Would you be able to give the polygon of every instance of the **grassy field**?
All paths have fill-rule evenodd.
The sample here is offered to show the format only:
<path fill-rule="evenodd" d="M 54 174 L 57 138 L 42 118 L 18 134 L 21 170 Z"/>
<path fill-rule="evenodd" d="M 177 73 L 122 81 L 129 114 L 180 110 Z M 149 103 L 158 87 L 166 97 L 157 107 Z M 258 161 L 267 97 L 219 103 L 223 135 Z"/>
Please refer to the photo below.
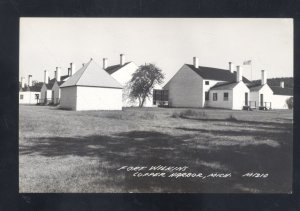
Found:
<path fill-rule="evenodd" d="M 271 111 L 236 111 L 213 109 L 138 108 L 126 108 L 122 111 L 84 111 L 80 112 L 60 110 L 55 107 L 41 106 L 20 106 L 19 117 L 19 192 L 180 192 L 221 193 L 247 192 L 256 193 L 270 192 L 275 193 L 290 193 L 292 184 L 292 148 L 293 114 L 291 110 Z M 148 167 L 157 165 L 168 166 L 188 166 L 186 172 L 202 173 L 206 175 L 213 173 L 231 173 L 231 177 L 225 178 L 215 178 L 211 177 L 203 178 L 133 177 L 133 171 L 117 170 L 123 166 L 144 166 Z M 241 177 L 248 172 L 268 174 L 267 178 Z M 142 173 L 151 171 L 139 171 Z"/>

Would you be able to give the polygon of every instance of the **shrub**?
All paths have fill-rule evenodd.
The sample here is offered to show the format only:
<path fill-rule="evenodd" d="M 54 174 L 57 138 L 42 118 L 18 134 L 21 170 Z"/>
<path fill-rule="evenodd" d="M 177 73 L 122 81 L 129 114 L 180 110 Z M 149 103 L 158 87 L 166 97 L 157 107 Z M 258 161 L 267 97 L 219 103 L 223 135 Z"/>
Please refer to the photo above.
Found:
<path fill-rule="evenodd" d="M 206 118 L 207 116 L 206 112 L 203 111 L 199 112 L 201 111 L 197 111 L 189 109 L 190 110 L 186 110 L 179 113 L 175 112 L 172 115 L 173 118 L 182 118 L 189 117 L 202 118 Z"/>
<path fill-rule="evenodd" d="M 179 118 L 180 116 L 180 114 L 176 112 L 175 112 L 170 116 L 174 118 Z"/>
<path fill-rule="evenodd" d="M 289 109 L 293 109 L 293 97 L 291 97 L 287 99 L 286 102 Z"/>
<path fill-rule="evenodd" d="M 104 116 L 104 117 L 114 119 L 123 119 L 123 117 L 122 113 L 114 113 L 108 112 L 110 113 L 106 113 Z"/>
<path fill-rule="evenodd" d="M 238 121 L 236 117 L 235 116 L 231 114 L 226 120 L 231 121 Z"/>
<path fill-rule="evenodd" d="M 145 119 L 155 119 L 158 117 L 152 112 L 143 112 L 141 116 L 140 117 L 140 118 Z"/>

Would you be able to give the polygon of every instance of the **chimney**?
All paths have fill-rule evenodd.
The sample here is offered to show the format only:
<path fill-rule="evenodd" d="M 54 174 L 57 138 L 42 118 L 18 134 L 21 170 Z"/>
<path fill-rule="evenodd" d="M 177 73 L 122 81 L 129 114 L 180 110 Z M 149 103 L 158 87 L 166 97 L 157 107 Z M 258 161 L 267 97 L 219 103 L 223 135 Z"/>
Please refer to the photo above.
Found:
<path fill-rule="evenodd" d="M 108 59 L 107 58 L 103 58 L 103 69 L 106 69 L 107 67 L 107 61 Z"/>
<path fill-rule="evenodd" d="M 47 70 L 44 70 L 44 83 L 47 84 L 48 84 L 49 80 L 48 82 L 49 75 Z"/>
<path fill-rule="evenodd" d="M 120 64 L 122 67 L 125 63 L 125 55 L 124 54 L 120 54 Z"/>
<path fill-rule="evenodd" d="M 236 82 L 238 82 L 242 81 L 242 67 L 240 66 L 236 66 Z"/>
<path fill-rule="evenodd" d="M 21 77 L 21 88 L 24 88 L 25 86 L 25 78 L 23 77 Z"/>
<path fill-rule="evenodd" d="M 198 59 L 197 57 L 193 57 L 193 64 L 195 68 L 198 68 L 199 65 L 198 62 L 199 64 Z"/>
<path fill-rule="evenodd" d="M 32 75 L 28 75 L 28 86 L 32 86 Z"/>
<path fill-rule="evenodd" d="M 261 85 L 263 85 L 267 83 L 267 76 L 265 75 L 267 75 L 265 70 L 261 70 Z"/>
<path fill-rule="evenodd" d="M 233 71 L 234 67 L 233 69 L 234 65 L 232 62 L 229 62 L 229 70 L 232 74 L 234 70 Z"/>
<path fill-rule="evenodd" d="M 60 67 L 56 67 L 55 77 L 58 82 L 60 81 L 60 80 L 61 74 L 60 76 L 61 68 Z"/>
<path fill-rule="evenodd" d="M 75 73 L 75 64 L 71 63 L 70 62 L 70 66 L 68 75 L 71 76 L 72 76 L 73 73 Z"/>
<path fill-rule="evenodd" d="M 283 88 L 284 88 L 284 81 L 281 81 L 280 83 L 280 87 Z"/>

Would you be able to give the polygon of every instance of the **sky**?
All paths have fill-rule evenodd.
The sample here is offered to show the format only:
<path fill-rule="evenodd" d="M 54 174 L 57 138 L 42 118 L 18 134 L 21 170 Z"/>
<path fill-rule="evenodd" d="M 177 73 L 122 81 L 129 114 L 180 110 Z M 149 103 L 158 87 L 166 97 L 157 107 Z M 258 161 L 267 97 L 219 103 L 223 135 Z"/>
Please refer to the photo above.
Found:
<path fill-rule="evenodd" d="M 198 57 L 200 66 L 228 69 L 228 62 L 232 61 L 236 65 L 242 65 L 245 60 L 252 60 L 252 65 L 243 66 L 243 75 L 251 80 L 260 79 L 262 69 L 266 70 L 268 78 L 293 76 L 293 19 L 232 19 L 226 18 L 222 19 L 204 18 L 20 18 L 20 75 L 26 78 L 29 74 L 33 75 L 33 80 L 43 81 L 44 70 L 48 70 L 50 77 L 54 77 L 55 67 L 61 67 L 61 74 L 65 75 L 71 62 L 75 63 L 77 69 L 91 58 L 102 66 L 102 58 L 108 58 L 108 65 L 119 64 L 121 53 L 125 55 L 126 61 L 132 61 L 139 65 L 147 63 L 153 63 L 161 69 L 165 75 L 165 83 L 185 64 L 192 64 L 194 56 Z"/>

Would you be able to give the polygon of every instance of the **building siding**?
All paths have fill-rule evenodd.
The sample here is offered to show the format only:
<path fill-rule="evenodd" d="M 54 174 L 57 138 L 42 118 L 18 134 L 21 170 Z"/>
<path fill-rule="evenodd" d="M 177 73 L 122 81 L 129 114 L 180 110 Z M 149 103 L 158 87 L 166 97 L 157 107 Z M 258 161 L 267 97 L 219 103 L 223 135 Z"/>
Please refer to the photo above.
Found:
<path fill-rule="evenodd" d="M 71 86 L 73 87 L 67 87 L 61 88 L 61 94 L 60 107 L 66 109 L 76 110 L 77 96 L 77 87 L 75 86 Z"/>
<path fill-rule="evenodd" d="M 286 100 L 290 98 L 291 97 L 293 96 L 279 95 L 273 95 L 272 98 L 272 108 L 275 109 L 288 109 L 288 104 L 287 106 Z"/>
<path fill-rule="evenodd" d="M 208 107 L 221 108 L 232 109 L 233 107 L 233 91 L 231 90 L 211 90 L 209 93 L 209 100 L 207 104 Z M 224 93 L 228 93 L 228 101 L 224 101 Z M 213 94 L 216 93 L 217 93 L 217 101 L 213 101 Z"/>
<path fill-rule="evenodd" d="M 36 92 L 26 91 L 24 92 L 19 92 L 19 104 L 37 104 L 38 100 L 36 98 L 36 94 L 38 94 L 39 95 L 39 99 L 40 97 L 40 92 Z M 22 98 L 21 100 L 21 96 L 22 94 Z"/>
<path fill-rule="evenodd" d="M 260 94 L 263 94 L 263 101 L 266 102 L 271 102 L 273 104 L 272 101 L 273 96 L 273 92 L 270 87 L 266 84 L 259 90 L 257 91 L 251 91 L 250 89 L 250 101 L 255 102 L 257 107 L 261 105 Z M 273 109 L 273 105 L 272 106 Z"/>
<path fill-rule="evenodd" d="M 76 110 L 122 110 L 122 89 L 110 88 L 93 87 L 77 86 Z"/>
<path fill-rule="evenodd" d="M 203 85 L 202 91 L 203 89 L 202 96 L 202 107 L 204 107 L 209 106 L 209 102 L 205 100 L 205 92 L 208 92 L 210 89 L 212 87 L 218 83 L 219 82 L 220 82 L 222 81 L 210 80 L 203 79 L 202 85 Z M 207 85 L 204 83 L 207 81 L 209 81 L 209 84 Z"/>
<path fill-rule="evenodd" d="M 232 109 L 235 110 L 242 110 L 245 105 L 245 93 L 248 93 L 248 102 L 250 97 L 250 92 L 248 87 L 242 82 L 239 82 L 233 89 L 233 102 Z"/>
<path fill-rule="evenodd" d="M 54 104 L 58 104 L 60 100 L 60 88 L 58 84 L 56 83 L 55 83 L 52 88 L 52 91 L 55 91 L 53 92 L 54 94 L 54 98 L 53 96 L 54 102 Z"/>
<path fill-rule="evenodd" d="M 203 82 L 202 78 L 188 67 L 184 64 L 180 69 L 173 77 L 168 83 L 165 87 L 165 89 L 169 90 L 169 105 L 173 107 L 203 107 L 204 102 L 203 99 L 204 99 L 203 94 Z"/>

